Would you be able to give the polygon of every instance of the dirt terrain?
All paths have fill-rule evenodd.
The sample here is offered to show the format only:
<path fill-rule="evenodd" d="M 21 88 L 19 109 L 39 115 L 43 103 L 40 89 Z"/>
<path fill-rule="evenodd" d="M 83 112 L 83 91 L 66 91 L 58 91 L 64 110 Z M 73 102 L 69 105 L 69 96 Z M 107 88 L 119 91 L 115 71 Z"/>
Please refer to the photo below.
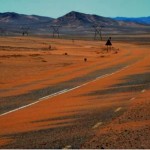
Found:
<path fill-rule="evenodd" d="M 75 148 L 149 148 L 150 142 L 149 138 L 150 134 L 150 113 L 149 109 L 150 105 L 149 97 L 150 93 L 150 52 L 149 47 L 150 43 L 144 44 L 125 42 L 117 42 L 113 41 L 113 46 L 111 51 L 107 52 L 104 41 L 72 40 L 43 38 L 31 37 L 0 37 L 0 148 L 67 148 L 65 149 Z"/>

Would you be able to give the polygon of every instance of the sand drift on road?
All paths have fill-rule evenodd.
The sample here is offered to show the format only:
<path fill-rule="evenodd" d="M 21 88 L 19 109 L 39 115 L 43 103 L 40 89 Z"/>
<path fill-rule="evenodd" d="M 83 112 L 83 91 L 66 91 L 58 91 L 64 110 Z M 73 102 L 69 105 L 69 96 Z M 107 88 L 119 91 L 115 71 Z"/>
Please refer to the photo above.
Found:
<path fill-rule="evenodd" d="M 150 65 L 149 60 L 150 58 L 148 45 L 124 43 L 113 42 L 112 51 L 106 52 L 105 42 L 93 41 L 75 40 L 73 43 L 72 40 L 26 37 L 1 37 L 0 44 L 0 123 L 0 148 L 78 148 L 149 148 L 150 122 L 149 100 L 150 78 Z"/>

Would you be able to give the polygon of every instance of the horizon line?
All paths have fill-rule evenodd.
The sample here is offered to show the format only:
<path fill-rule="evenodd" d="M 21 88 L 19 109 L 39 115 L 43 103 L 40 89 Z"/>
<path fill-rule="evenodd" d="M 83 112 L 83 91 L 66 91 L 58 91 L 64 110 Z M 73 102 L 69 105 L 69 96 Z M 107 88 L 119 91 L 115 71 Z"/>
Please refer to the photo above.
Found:
<path fill-rule="evenodd" d="M 69 11 L 69 12 L 64 14 L 60 16 L 55 18 L 47 15 L 34 14 L 22 13 L 10 11 L 0 12 L 1 13 L 14 13 L 22 15 L 36 16 L 47 17 L 51 18 L 56 19 L 65 15 L 69 13 L 74 12 L 81 13 L 89 15 L 95 15 L 107 18 L 118 18 L 116 17 L 121 18 L 121 17 L 124 18 L 145 18 L 143 17 L 147 18 L 145 17 L 150 17 L 150 15 L 146 16 L 130 17 L 132 16 L 128 17 L 129 16 L 113 16 L 115 17 L 111 16 L 103 16 L 96 14 L 87 13 L 71 10 L 73 11 Z"/>

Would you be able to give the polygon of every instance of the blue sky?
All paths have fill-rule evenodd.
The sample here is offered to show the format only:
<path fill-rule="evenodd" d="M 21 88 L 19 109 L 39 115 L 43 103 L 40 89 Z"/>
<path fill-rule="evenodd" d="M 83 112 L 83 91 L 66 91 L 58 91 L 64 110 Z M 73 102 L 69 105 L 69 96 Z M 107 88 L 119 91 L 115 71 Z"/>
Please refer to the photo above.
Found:
<path fill-rule="evenodd" d="M 99 16 L 112 17 L 120 16 L 127 17 L 135 17 L 150 16 L 150 0 L 0 0 L 0 12 L 15 12 L 25 14 L 34 14 L 43 16 L 47 16 L 55 18 L 59 17 L 71 11 L 77 11 L 85 13 L 94 14 L 101 15 Z"/>

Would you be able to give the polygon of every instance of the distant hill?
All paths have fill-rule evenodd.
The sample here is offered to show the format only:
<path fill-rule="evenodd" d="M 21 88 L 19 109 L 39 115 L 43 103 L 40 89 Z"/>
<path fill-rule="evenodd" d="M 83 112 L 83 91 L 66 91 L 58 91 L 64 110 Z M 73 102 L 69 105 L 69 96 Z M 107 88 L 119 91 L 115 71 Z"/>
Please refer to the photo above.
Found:
<path fill-rule="evenodd" d="M 13 12 L 0 13 L 0 34 L 8 32 L 6 33 L 9 35 L 19 34 L 22 32 L 22 28 L 19 27 L 26 27 L 26 26 L 30 27 L 30 34 L 47 34 L 52 33 L 52 29 L 49 27 L 52 25 L 60 25 L 62 26 L 61 31 L 62 34 L 69 34 L 70 32 L 70 36 L 74 31 L 74 35 L 77 34 L 93 34 L 94 29 L 91 27 L 95 24 L 99 24 L 104 26 L 103 31 L 104 32 L 109 34 L 109 33 L 113 34 L 124 33 L 135 33 L 139 32 L 142 33 L 146 33 L 150 31 L 149 25 L 150 21 L 150 17 L 136 18 L 132 19 L 122 17 L 112 18 L 104 17 L 96 15 L 87 14 L 73 11 L 70 12 L 60 17 L 55 19 L 50 17 L 39 16 L 35 15 L 30 15 L 20 14 Z"/>
<path fill-rule="evenodd" d="M 100 24 L 106 26 L 120 26 L 125 25 L 123 24 L 131 26 L 129 25 L 134 25 L 133 23 L 138 24 L 150 24 L 150 17 L 132 18 L 119 17 L 113 18 L 104 17 L 96 15 L 87 14 L 78 12 L 72 11 L 56 19 L 49 17 L 40 16 L 34 15 L 30 15 L 20 14 L 12 12 L 0 13 L 0 24 L 9 25 L 25 25 L 25 24 L 30 26 L 35 25 L 41 24 L 45 25 L 45 24 L 49 25 L 54 24 L 58 24 L 64 26 L 70 27 L 71 26 L 81 26 L 85 27 L 87 26 L 91 26 L 94 24 Z M 120 22 L 120 21 L 123 22 L 123 23 L 121 23 Z M 132 24 L 131 23 L 132 21 Z"/>
<path fill-rule="evenodd" d="M 3 24 L 8 24 L 19 25 L 30 24 L 41 23 L 46 22 L 50 22 L 54 19 L 53 18 L 40 16 L 34 15 L 28 15 L 20 14 L 12 12 L 7 12 L 5 13 L 0 13 L 0 23 Z"/>
<path fill-rule="evenodd" d="M 60 24 L 64 26 L 92 26 L 94 24 L 109 25 L 109 26 L 114 25 L 112 26 L 116 25 L 114 26 L 118 25 L 118 22 L 113 19 L 100 16 L 96 15 L 85 14 L 83 13 L 73 11 L 71 12 L 70 12 L 63 16 L 58 18 L 52 22 L 55 23 Z"/>
<path fill-rule="evenodd" d="M 150 25 L 150 16 L 148 17 L 144 17 L 134 18 L 120 17 L 113 18 L 114 20 L 119 21 L 132 22 L 141 24 Z"/>

